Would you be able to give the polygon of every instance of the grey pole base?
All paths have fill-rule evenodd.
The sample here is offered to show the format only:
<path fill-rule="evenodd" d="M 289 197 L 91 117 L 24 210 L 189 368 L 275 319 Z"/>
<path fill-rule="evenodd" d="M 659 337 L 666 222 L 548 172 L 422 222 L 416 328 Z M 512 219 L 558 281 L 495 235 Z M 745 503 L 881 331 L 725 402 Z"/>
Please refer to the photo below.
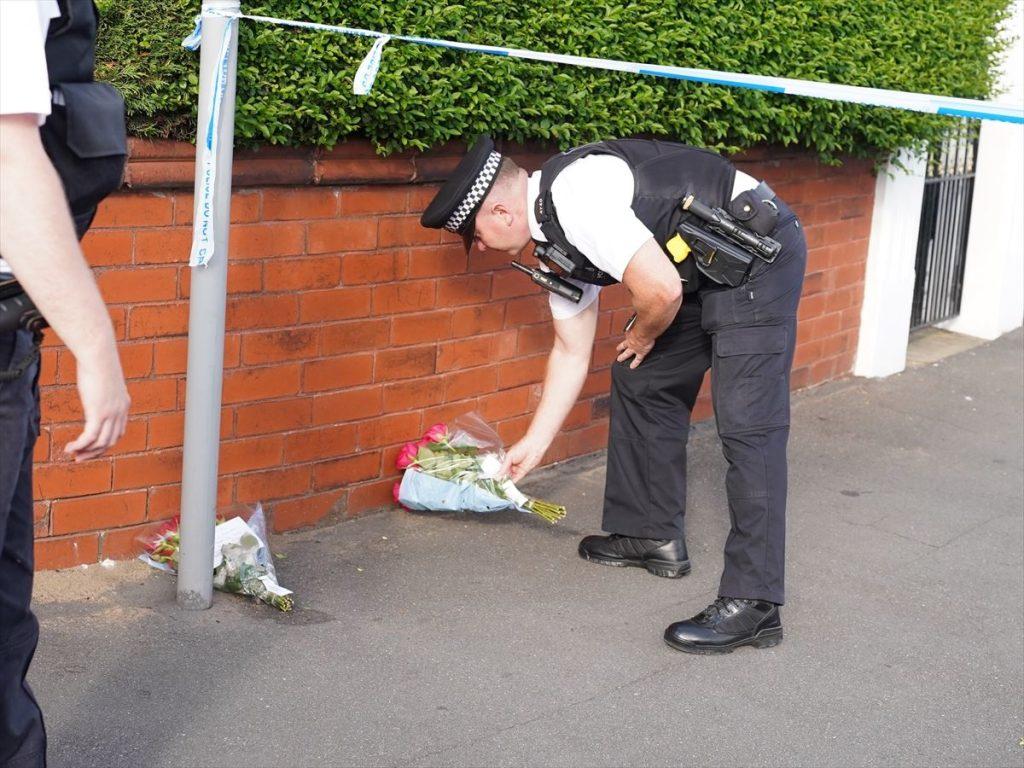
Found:
<path fill-rule="evenodd" d="M 177 596 L 177 604 L 182 608 L 188 610 L 203 610 L 209 608 L 212 603 L 212 594 L 208 596 L 195 592 L 190 591 L 184 592 L 179 589 Z"/>

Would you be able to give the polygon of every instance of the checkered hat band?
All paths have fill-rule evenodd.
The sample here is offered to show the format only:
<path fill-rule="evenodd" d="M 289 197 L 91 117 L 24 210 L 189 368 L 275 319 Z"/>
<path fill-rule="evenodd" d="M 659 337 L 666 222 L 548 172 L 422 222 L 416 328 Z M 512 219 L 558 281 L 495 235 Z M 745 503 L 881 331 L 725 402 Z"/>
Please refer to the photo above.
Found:
<path fill-rule="evenodd" d="M 477 206 L 485 196 L 498 169 L 502 157 L 500 153 L 492 151 L 466 196 L 454 211 L 449 219 L 444 225 L 444 229 L 458 234 L 464 223 L 475 210 Z"/>

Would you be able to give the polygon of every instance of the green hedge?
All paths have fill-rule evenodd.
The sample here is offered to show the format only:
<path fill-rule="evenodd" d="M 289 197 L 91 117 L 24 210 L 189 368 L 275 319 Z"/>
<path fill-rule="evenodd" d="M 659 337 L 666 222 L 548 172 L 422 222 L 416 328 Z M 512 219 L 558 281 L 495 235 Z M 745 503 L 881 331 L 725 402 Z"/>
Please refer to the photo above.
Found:
<path fill-rule="evenodd" d="M 767 143 L 807 146 L 828 159 L 843 153 L 881 155 L 934 138 L 949 121 L 938 117 L 716 86 L 507 59 L 392 41 L 386 47 L 375 89 L 365 98 L 351 94 L 352 77 L 371 43 L 369 39 L 289 29 L 244 20 L 241 25 L 236 133 L 239 145 L 275 144 L 331 146 L 348 136 L 368 137 L 383 153 L 407 147 L 424 149 L 445 141 L 484 131 L 515 140 L 550 140 L 564 147 L 608 137 L 655 135 L 730 151 Z M 992 65 L 1001 49 L 995 33 L 1006 17 L 1008 0 L 613 0 L 562 0 L 558 3 L 505 0 L 346 2 L 339 0 L 281 0 L 252 3 L 242 2 L 246 12 L 493 45 L 978 98 L 987 97 L 992 86 Z M 198 0 L 105 0 L 97 56 L 99 76 L 116 84 L 126 96 L 132 135 L 194 140 L 198 54 L 179 47 L 199 6 Z"/>

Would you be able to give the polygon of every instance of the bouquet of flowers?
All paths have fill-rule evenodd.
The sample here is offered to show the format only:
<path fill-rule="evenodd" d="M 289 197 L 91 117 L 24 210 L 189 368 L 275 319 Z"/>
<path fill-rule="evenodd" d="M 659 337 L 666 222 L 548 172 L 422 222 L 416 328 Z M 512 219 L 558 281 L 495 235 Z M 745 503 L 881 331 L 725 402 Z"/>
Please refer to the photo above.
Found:
<path fill-rule="evenodd" d="M 238 516 L 225 521 L 218 519 L 215 531 L 213 570 L 213 587 L 223 591 L 248 595 L 284 611 L 292 611 L 293 605 L 292 592 L 279 585 L 268 545 L 264 543 L 267 537 L 264 511 L 258 504 L 247 521 Z M 143 541 L 145 552 L 138 558 L 154 567 L 174 574 L 177 570 L 180 547 L 179 520 L 176 518 L 163 526 L 156 534 Z"/>
<path fill-rule="evenodd" d="M 562 519 L 567 512 L 564 506 L 525 496 L 509 478 L 499 478 L 504 456 L 501 439 L 477 414 L 470 414 L 458 417 L 450 427 L 442 423 L 433 425 L 420 440 L 407 443 L 400 452 L 396 462 L 397 469 L 404 470 L 403 480 L 394 486 L 394 499 L 408 509 L 428 511 L 459 511 L 490 512 L 513 508 L 525 512 L 535 514 L 552 523 Z"/>
<path fill-rule="evenodd" d="M 176 573 L 180 548 L 179 517 L 175 518 L 165 523 L 157 532 L 147 539 L 143 540 L 145 552 L 140 558 L 154 567 Z"/>

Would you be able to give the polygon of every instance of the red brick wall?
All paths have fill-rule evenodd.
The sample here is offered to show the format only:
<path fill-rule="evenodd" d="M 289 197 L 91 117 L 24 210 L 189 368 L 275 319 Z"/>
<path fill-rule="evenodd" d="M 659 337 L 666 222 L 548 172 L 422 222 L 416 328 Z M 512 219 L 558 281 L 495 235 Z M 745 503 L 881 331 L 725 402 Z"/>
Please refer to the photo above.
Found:
<path fill-rule="evenodd" d="M 525 277 L 508 269 L 506 256 L 466 256 L 450 235 L 420 228 L 417 218 L 461 150 L 377 158 L 367 144 L 351 143 L 329 153 L 274 149 L 236 154 L 231 230 L 219 496 L 221 508 L 263 501 L 277 531 L 314 523 L 329 515 L 354 515 L 390 504 L 397 447 L 433 423 L 476 409 L 511 442 L 524 432 L 537 399 L 552 334 L 544 294 Z M 127 432 L 110 456 L 76 465 L 62 459 L 61 448 L 81 430 L 74 360 L 51 333 L 43 354 L 43 427 L 36 451 L 35 487 L 38 568 L 52 568 L 134 555 L 136 537 L 179 512 L 189 285 L 188 256 L 192 215 L 193 149 L 187 145 L 135 142 L 125 188 L 104 203 L 83 245 L 113 318 L 133 405 Z M 856 344 L 874 185 L 869 163 L 851 160 L 841 167 L 825 167 L 805 153 L 766 149 L 740 158 L 739 167 L 768 180 L 801 216 L 811 247 L 793 380 L 795 388 L 816 384 L 849 373 Z M 601 449 L 607 436 L 607 396 L 618 333 L 630 312 L 624 288 L 605 289 L 593 366 L 582 395 L 546 459 L 551 462 Z M 545 155 L 537 149 L 510 148 L 510 153 L 534 168 Z M 710 416 L 706 391 L 698 402 L 697 417 Z"/>

